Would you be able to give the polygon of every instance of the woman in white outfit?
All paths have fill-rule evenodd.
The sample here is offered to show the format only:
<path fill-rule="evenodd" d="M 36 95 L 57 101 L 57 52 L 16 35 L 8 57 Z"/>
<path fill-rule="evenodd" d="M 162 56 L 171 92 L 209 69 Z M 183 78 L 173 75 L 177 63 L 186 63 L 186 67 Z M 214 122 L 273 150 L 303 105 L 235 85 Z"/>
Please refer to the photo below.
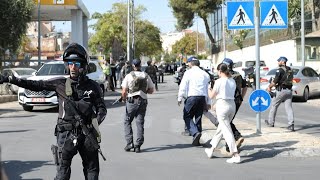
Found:
<path fill-rule="evenodd" d="M 223 136 L 229 147 L 231 154 L 232 152 L 232 157 L 225 162 L 230 163 L 240 163 L 240 158 L 235 142 L 234 136 L 231 129 L 230 125 L 230 121 L 231 121 L 235 113 L 236 108 L 235 107 L 234 96 L 236 87 L 236 83 L 229 73 L 227 65 L 220 63 L 217 68 L 219 77 L 218 81 L 216 79 L 213 89 L 209 89 L 208 93 L 210 98 L 216 97 L 216 111 L 217 117 L 219 124 L 216 133 L 212 139 L 210 143 L 213 146 L 210 148 L 206 148 L 205 151 L 208 157 L 211 158 L 213 157 L 213 152 L 219 143 L 222 137 Z"/>

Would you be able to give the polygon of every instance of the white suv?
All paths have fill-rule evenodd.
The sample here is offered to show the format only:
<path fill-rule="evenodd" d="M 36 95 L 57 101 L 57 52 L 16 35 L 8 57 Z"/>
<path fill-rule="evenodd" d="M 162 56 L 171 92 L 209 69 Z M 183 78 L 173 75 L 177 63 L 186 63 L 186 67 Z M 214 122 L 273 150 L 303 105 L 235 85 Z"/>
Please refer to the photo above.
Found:
<path fill-rule="evenodd" d="M 233 70 L 239 72 L 244 79 L 246 74 L 245 72 L 246 70 L 247 72 L 250 67 L 256 68 L 255 67 L 256 61 L 254 60 L 249 60 L 242 62 L 243 61 L 235 62 L 234 63 Z M 260 63 L 260 76 L 264 76 L 269 70 L 269 69 L 266 65 L 265 61 L 261 60 Z"/>
<path fill-rule="evenodd" d="M 47 90 L 37 92 L 22 88 L 19 88 L 18 93 L 18 101 L 25 111 L 32 111 L 34 106 L 58 106 L 58 100 L 55 91 L 45 91 Z M 26 79 L 31 80 L 48 80 L 52 78 L 64 76 L 67 77 L 69 76 L 65 74 L 65 66 L 63 61 L 54 61 L 43 64 L 35 74 L 36 75 Z M 89 66 L 90 71 L 87 75 L 90 79 L 95 80 L 100 86 L 104 92 L 107 86 L 107 82 L 104 74 L 101 67 L 97 61 L 90 61 Z"/>

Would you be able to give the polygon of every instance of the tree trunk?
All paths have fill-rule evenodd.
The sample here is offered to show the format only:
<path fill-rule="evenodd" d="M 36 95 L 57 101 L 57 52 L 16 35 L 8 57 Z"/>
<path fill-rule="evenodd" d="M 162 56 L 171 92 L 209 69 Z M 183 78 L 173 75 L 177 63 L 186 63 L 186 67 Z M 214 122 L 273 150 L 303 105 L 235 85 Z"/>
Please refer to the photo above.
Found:
<path fill-rule="evenodd" d="M 215 42 L 215 41 L 210 31 L 209 25 L 206 17 L 201 17 L 203 20 L 205 25 L 206 31 L 207 34 L 210 40 L 212 46 Z"/>

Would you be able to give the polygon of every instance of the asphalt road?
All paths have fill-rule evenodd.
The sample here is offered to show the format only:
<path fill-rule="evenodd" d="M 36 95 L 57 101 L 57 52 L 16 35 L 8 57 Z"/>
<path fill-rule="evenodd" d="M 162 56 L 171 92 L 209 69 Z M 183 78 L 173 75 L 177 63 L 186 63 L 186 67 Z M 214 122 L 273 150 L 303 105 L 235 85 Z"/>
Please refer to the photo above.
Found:
<path fill-rule="evenodd" d="M 247 180 L 284 179 L 296 180 L 307 179 L 318 179 L 320 163 L 320 157 L 304 158 L 289 158 L 275 157 L 271 154 L 257 153 L 249 157 L 242 153 L 243 164 L 229 164 L 225 163 L 226 158 L 217 152 L 212 160 L 207 158 L 202 147 L 191 147 L 191 137 L 179 135 L 183 128 L 182 113 L 182 107 L 177 106 L 176 98 L 177 88 L 171 76 L 165 76 L 165 83 L 159 84 L 159 91 L 149 97 L 149 102 L 145 125 L 145 143 L 142 147 L 142 153 L 124 152 L 125 141 L 123 135 L 123 121 L 125 109 L 122 103 L 111 107 L 112 102 L 118 97 L 119 93 L 110 93 L 104 98 L 108 108 L 108 114 L 106 119 L 100 127 L 102 134 L 102 150 L 108 159 L 105 163 L 100 158 L 100 179 L 122 180 L 127 179 L 138 180 L 155 180 L 172 179 L 176 180 L 209 179 L 243 179 Z M 54 178 L 56 169 L 53 164 L 50 145 L 56 142 L 53 133 L 58 111 L 54 108 L 35 108 L 35 112 L 26 112 L 15 102 L 0 104 L 0 141 L 2 149 L 2 161 L 10 180 L 50 180 Z M 295 102 L 294 106 L 297 128 L 303 132 L 319 136 L 319 128 L 317 112 L 317 107 Z M 81 159 L 76 154 L 72 166 L 72 180 L 83 179 Z M 245 102 L 240 111 L 238 118 L 255 123 L 255 115 Z M 276 126 L 285 126 L 286 121 L 285 114 L 279 112 Z M 263 112 L 262 117 L 268 116 Z"/>

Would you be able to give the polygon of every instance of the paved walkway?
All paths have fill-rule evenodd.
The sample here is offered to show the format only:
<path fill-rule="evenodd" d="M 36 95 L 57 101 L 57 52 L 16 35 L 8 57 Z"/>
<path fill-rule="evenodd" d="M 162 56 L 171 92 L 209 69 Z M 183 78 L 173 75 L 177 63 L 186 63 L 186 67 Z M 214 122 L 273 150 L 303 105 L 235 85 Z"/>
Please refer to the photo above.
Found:
<path fill-rule="evenodd" d="M 260 155 L 268 157 L 305 157 L 320 156 L 320 138 L 310 135 L 306 134 L 302 134 L 297 131 L 295 132 L 290 132 L 284 128 L 276 127 L 266 127 L 262 121 L 261 134 L 256 134 L 256 125 L 254 121 L 254 123 L 238 120 L 240 119 L 235 119 L 234 121 L 237 128 L 241 133 L 245 139 L 245 140 L 240 149 L 242 156 L 254 156 L 257 152 Z M 203 117 L 203 128 L 206 129 L 203 133 L 203 137 L 201 140 L 203 143 L 213 136 L 216 128 L 207 118 Z"/>

